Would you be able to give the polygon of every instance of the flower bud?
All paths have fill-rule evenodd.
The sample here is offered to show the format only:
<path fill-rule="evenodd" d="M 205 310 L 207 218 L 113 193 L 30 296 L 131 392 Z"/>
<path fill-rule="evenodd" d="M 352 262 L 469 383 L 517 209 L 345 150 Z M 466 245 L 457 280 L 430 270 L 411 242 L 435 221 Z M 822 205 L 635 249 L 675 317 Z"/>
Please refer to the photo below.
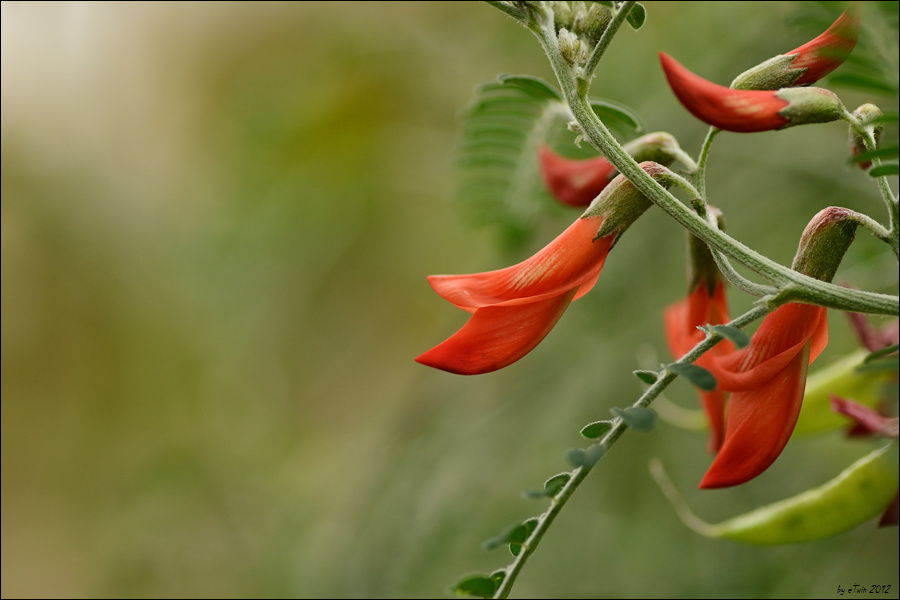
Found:
<path fill-rule="evenodd" d="M 805 86 L 814 83 L 841 65 L 854 48 L 858 37 L 860 26 L 860 2 L 852 2 L 848 8 L 828 29 L 815 39 L 791 51 L 768 60 L 744 72 L 733 81 L 730 87 L 734 89 L 753 90 L 773 90 L 785 87 Z"/>
<path fill-rule="evenodd" d="M 865 126 L 869 124 L 877 118 L 882 116 L 882 112 L 876 105 L 867 103 L 860 106 L 853 112 L 853 116 L 861 123 Z M 867 147 L 864 139 L 850 127 L 850 143 L 852 155 L 855 157 L 862 153 L 872 149 Z M 873 126 L 873 135 L 875 139 L 876 146 L 879 145 L 883 136 L 884 128 L 880 122 Z M 871 161 L 861 161 L 856 164 L 860 169 L 867 170 L 872 166 Z"/>
<path fill-rule="evenodd" d="M 560 52 L 565 60 L 570 66 L 584 62 L 586 58 L 586 50 L 578 36 L 563 27 L 558 34 L 558 44 Z"/>
<path fill-rule="evenodd" d="M 574 22 L 574 15 L 570 7 L 568 2 L 562 1 L 554 1 L 550 3 L 554 14 L 554 25 L 557 32 L 561 29 L 564 28 L 571 30 Z"/>
<path fill-rule="evenodd" d="M 797 253 L 792 264 L 792 269 L 814 278 L 827 282 L 831 281 L 844 255 L 853 241 L 858 222 L 857 213 L 848 209 L 837 207 L 829 207 L 819 212 L 809 223 L 802 234 Z"/>
<path fill-rule="evenodd" d="M 599 40 L 603 33 L 606 27 L 612 19 L 612 12 L 609 7 L 599 3 L 593 3 L 585 13 L 579 13 L 579 16 L 583 15 L 583 18 L 577 19 L 574 26 L 575 30 L 583 35 L 590 41 L 595 42 Z"/>

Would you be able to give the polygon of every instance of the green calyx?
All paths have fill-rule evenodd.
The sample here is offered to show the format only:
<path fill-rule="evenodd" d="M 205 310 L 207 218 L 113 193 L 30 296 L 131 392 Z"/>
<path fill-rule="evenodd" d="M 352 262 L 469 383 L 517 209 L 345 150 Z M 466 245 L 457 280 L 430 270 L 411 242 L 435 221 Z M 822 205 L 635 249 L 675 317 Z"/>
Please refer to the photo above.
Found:
<path fill-rule="evenodd" d="M 797 253 L 792 264 L 792 269 L 825 282 L 831 281 L 844 255 L 854 239 L 859 217 L 857 213 L 848 209 L 837 207 L 830 207 L 820 211 L 810 222 L 802 234 Z"/>
<path fill-rule="evenodd" d="M 820 88 L 807 87 L 779 89 L 774 95 L 788 103 L 785 107 L 778 111 L 779 115 L 789 121 L 779 129 L 798 125 L 831 122 L 841 119 L 846 111 L 841 101 L 833 92 Z"/>
<path fill-rule="evenodd" d="M 652 202 L 627 179 L 622 175 L 618 175 L 603 191 L 586 210 L 581 218 L 596 217 L 602 217 L 603 221 L 596 234 L 594 240 L 612 235 L 616 236 L 615 243 L 625 230 L 651 206 Z M 641 168 L 662 185 L 668 188 L 671 171 L 658 163 L 647 161 L 640 164 Z"/>
<path fill-rule="evenodd" d="M 775 90 L 790 87 L 802 76 L 806 69 L 789 69 L 790 65 L 798 55 L 780 55 L 772 58 L 738 75 L 729 86 L 733 89 L 750 90 Z"/>

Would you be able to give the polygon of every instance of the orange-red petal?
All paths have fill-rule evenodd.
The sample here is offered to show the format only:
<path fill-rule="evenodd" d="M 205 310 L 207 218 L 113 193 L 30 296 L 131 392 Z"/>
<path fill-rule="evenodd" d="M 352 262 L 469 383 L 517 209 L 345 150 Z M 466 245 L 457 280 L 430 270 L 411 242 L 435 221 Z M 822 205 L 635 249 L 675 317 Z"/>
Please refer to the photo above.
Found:
<path fill-rule="evenodd" d="M 667 308 L 664 315 L 665 330 L 668 347 L 674 358 L 679 358 L 688 352 L 706 336 L 697 327 L 701 325 L 720 324 L 729 322 L 723 282 L 717 281 L 711 297 L 705 283 L 698 284 L 685 300 Z M 709 449 L 714 452 L 720 448 L 724 437 L 724 429 L 726 394 L 721 388 L 710 391 L 699 391 L 700 398 L 710 426 Z M 701 357 L 696 363 L 701 366 L 706 366 L 713 356 L 726 355 L 735 349 L 730 341 L 723 341 Z"/>
<path fill-rule="evenodd" d="M 709 365 L 716 378 L 720 388 L 732 392 L 752 390 L 785 368 L 809 341 L 813 349 L 809 362 L 815 359 L 827 343 L 827 321 L 825 308 L 805 304 L 791 303 L 780 307 L 765 319 L 746 348 L 723 357 L 714 357 Z"/>
<path fill-rule="evenodd" d="M 828 74 L 842 64 L 855 47 L 860 29 L 860 10 L 861 2 L 851 2 L 850 6 L 842 14 L 828 29 L 815 39 L 785 54 L 790 55 L 797 55 L 790 65 L 791 69 L 808 69 L 792 85 L 797 86 L 812 84 Z"/>
<path fill-rule="evenodd" d="M 602 220 L 599 216 L 578 219 L 553 241 L 533 256 L 516 265 L 495 271 L 462 275 L 437 275 L 428 277 L 429 282 L 437 293 L 458 307 L 470 312 L 485 307 L 511 306 L 536 302 L 558 296 L 572 290 L 577 290 L 576 299 L 589 291 L 596 281 L 613 241 L 613 235 L 593 241 Z"/>
<path fill-rule="evenodd" d="M 419 363 L 453 373 L 467 375 L 486 373 L 500 369 L 514 363 L 535 348 L 547 335 L 571 303 L 576 291 L 572 288 L 569 292 L 527 304 L 483 307 L 476 310 L 463 327 L 447 340 L 416 358 Z"/>
<path fill-rule="evenodd" d="M 795 426 L 802 402 L 808 370 L 810 343 L 806 343 L 787 364 L 764 383 L 750 390 L 733 393 L 729 399 L 724 443 L 700 484 L 701 489 L 726 487 L 740 484 L 756 477 L 768 468 L 777 458 L 787 443 Z"/>
<path fill-rule="evenodd" d="M 554 197 L 563 204 L 576 207 L 586 207 L 610 182 L 617 171 L 605 157 L 600 156 L 584 160 L 570 160 L 559 155 L 543 144 L 539 150 L 539 156 L 541 171 L 545 184 Z"/>
<path fill-rule="evenodd" d="M 749 90 L 733 89 L 715 84 L 691 72 L 670 56 L 661 52 L 660 57 L 661 63 L 669 84 L 676 96 L 685 108 L 701 121 L 723 130 L 744 133 L 774 130 L 786 126 L 790 121 L 778 113 L 789 104 L 786 100 L 779 98 L 773 90 Z"/>

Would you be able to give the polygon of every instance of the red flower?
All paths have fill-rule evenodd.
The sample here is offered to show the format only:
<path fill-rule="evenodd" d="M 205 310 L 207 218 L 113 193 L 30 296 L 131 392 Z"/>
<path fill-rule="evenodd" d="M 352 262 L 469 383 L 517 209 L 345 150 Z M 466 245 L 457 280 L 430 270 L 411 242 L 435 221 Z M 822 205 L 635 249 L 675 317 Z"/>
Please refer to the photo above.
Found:
<path fill-rule="evenodd" d="M 708 366 L 715 376 L 721 389 L 732 392 L 728 404 L 724 442 L 720 451 L 700 484 L 700 488 L 716 488 L 736 485 L 754 478 L 770 466 L 782 451 L 793 431 L 802 402 L 809 363 L 817 357 L 826 344 L 828 335 L 825 309 L 811 305 L 791 303 L 782 306 L 766 317 L 747 347 L 722 357 L 713 357 Z"/>
<path fill-rule="evenodd" d="M 618 238 L 651 204 L 627 179 L 620 175 L 596 199 L 580 218 L 548 245 L 529 259 L 508 268 L 478 274 L 429 276 L 428 281 L 437 293 L 458 307 L 474 314 L 463 327 L 446 341 L 416 358 L 420 363 L 457 374 L 477 374 L 490 372 L 509 365 L 526 355 L 547 335 L 571 302 L 589 292 L 597 281 L 609 251 Z M 644 162 L 640 166 L 654 178 L 663 178 L 669 171 L 656 163 Z"/>
<path fill-rule="evenodd" d="M 541 170 L 545 184 L 554 197 L 562 203 L 571 206 L 587 206 L 606 187 L 616 174 L 616 169 L 605 157 L 600 156 L 585 160 L 574 160 L 565 158 L 557 154 L 545 145 L 540 145 L 539 156 Z"/>
<path fill-rule="evenodd" d="M 840 100 L 831 92 L 818 88 L 787 88 L 775 91 L 734 89 L 715 84 L 692 73 L 673 58 L 664 53 L 660 53 L 661 63 L 670 86 L 682 105 L 701 121 L 723 130 L 744 133 L 774 130 L 802 124 L 832 121 L 841 118 L 844 110 Z"/>
<path fill-rule="evenodd" d="M 824 32 L 820 36 L 784 55 L 797 55 L 788 67 L 792 70 L 807 69 L 792 85 L 797 86 L 808 85 L 817 81 L 831 72 L 843 63 L 855 47 L 860 29 L 860 10 L 861 2 L 852 2 L 845 12 Z"/>
<path fill-rule="evenodd" d="M 723 324 L 729 321 L 724 283 L 719 279 L 712 288 L 701 281 L 685 300 L 667 308 L 664 315 L 667 344 L 674 358 L 679 359 L 705 338 L 705 334 L 697 326 Z M 701 400 L 709 422 L 711 431 L 709 445 L 710 451 L 717 452 L 722 445 L 724 429 L 726 392 L 718 388 L 711 391 L 700 391 Z M 734 351 L 732 342 L 722 341 L 696 361 L 697 365 L 708 368 L 713 356 L 724 356 Z"/>
<path fill-rule="evenodd" d="M 473 313 L 466 325 L 443 343 L 420 355 L 416 360 L 423 364 L 457 374 L 480 374 L 506 367 L 526 355 L 548 334 L 571 302 L 588 292 L 597 281 L 615 235 L 593 240 L 604 218 L 600 217 L 581 217 L 551 243 L 526 261 L 501 270 L 468 275 L 440 275 L 427 277 L 436 292 L 458 307 Z"/>

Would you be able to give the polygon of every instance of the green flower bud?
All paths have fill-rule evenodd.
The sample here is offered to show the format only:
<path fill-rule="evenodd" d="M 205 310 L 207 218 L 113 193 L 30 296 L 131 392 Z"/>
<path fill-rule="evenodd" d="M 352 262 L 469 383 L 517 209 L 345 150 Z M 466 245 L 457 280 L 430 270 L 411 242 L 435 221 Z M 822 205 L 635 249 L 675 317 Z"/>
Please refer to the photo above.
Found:
<path fill-rule="evenodd" d="M 802 234 L 797 253 L 793 261 L 792 269 L 814 278 L 827 282 L 831 281 L 843 257 L 853 240 L 858 222 L 858 214 L 848 209 L 836 207 L 829 207 L 819 212 L 809 223 Z"/>

